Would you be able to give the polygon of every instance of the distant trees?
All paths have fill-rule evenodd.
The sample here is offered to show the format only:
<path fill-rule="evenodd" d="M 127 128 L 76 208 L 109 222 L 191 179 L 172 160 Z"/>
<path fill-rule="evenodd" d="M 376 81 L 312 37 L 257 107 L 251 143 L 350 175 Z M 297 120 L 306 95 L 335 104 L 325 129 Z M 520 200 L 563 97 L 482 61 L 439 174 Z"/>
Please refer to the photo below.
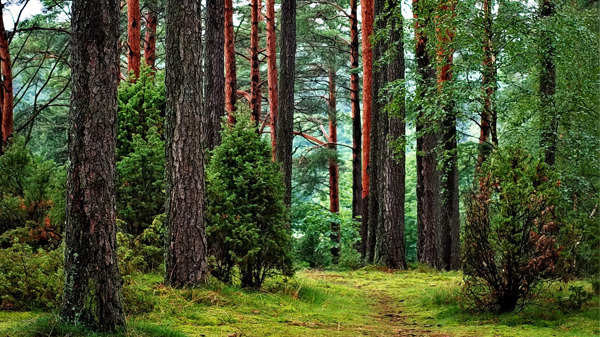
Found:
<path fill-rule="evenodd" d="M 133 72 L 135 79 L 139 78 L 141 62 L 141 13 L 139 0 L 127 0 L 127 13 L 128 23 L 127 27 L 128 39 L 127 43 L 128 49 L 128 72 Z"/>
<path fill-rule="evenodd" d="M 207 264 L 207 245 L 205 229 L 205 180 L 204 169 L 206 149 L 202 141 L 203 108 L 202 97 L 202 74 L 201 61 L 202 51 L 201 2 L 197 0 L 167 0 L 166 33 L 166 74 L 165 78 L 166 92 L 166 180 L 167 184 L 166 221 L 168 231 L 166 245 L 166 267 L 165 282 L 174 286 L 194 285 L 203 283 L 208 275 Z"/>
<path fill-rule="evenodd" d="M 204 115 L 206 115 L 202 124 L 202 142 L 208 150 L 212 150 L 219 144 L 221 139 L 219 130 L 221 125 L 222 119 L 225 113 L 225 82 L 224 65 L 225 33 L 224 27 L 225 23 L 225 0 L 207 1 L 206 8 L 206 43 L 204 57 L 205 77 L 204 86 L 205 101 L 204 99 L 205 108 Z"/>
<path fill-rule="evenodd" d="M 65 282 L 63 302 L 60 316 L 67 323 L 80 324 L 103 331 L 113 331 L 125 325 L 125 318 L 121 293 L 121 282 L 117 263 L 115 181 L 116 175 L 115 164 L 117 97 L 117 89 L 119 78 L 117 41 L 120 5 L 118 0 L 105 0 L 101 2 L 89 0 L 74 0 L 72 6 L 72 69 L 73 87 L 69 123 L 69 154 L 70 162 L 67 185 L 67 209 L 65 235 Z"/>

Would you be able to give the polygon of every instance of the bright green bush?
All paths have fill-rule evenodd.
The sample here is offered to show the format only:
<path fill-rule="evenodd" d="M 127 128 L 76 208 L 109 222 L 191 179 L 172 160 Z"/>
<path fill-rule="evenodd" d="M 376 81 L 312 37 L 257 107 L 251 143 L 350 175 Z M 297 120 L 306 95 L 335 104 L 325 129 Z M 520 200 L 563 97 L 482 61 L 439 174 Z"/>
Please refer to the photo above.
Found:
<path fill-rule="evenodd" d="M 232 128 L 226 127 L 222 133 L 222 144 L 214 150 L 207 169 L 207 209 L 208 221 L 207 232 L 209 247 L 212 257 L 213 275 L 225 282 L 231 282 L 234 266 L 239 268 L 242 287 L 260 288 L 266 277 L 279 273 L 286 275 L 292 275 L 291 242 L 291 231 L 287 224 L 289 219 L 287 210 L 283 203 L 283 181 L 279 165 L 272 162 L 271 149 L 268 142 L 262 139 L 245 114 L 237 116 L 237 123 Z"/>
<path fill-rule="evenodd" d="M 136 236 L 141 234 L 152 222 L 154 217 L 164 212 L 165 193 L 164 174 L 164 111 L 165 107 L 164 96 L 165 91 L 164 82 L 164 74 L 160 72 L 153 75 L 149 68 L 144 67 L 138 80 L 134 83 L 127 81 L 123 81 L 119 89 L 119 104 L 117 134 L 117 208 L 119 217 L 127 224 L 124 229 L 128 233 Z"/>
<path fill-rule="evenodd" d="M 164 242 L 165 228 L 164 223 L 165 215 L 161 214 L 154 219 L 151 225 L 144 230 L 140 235 L 136 236 L 120 231 L 117 234 L 118 252 L 120 271 L 123 276 L 131 275 L 137 272 L 160 272 L 164 257 Z"/>

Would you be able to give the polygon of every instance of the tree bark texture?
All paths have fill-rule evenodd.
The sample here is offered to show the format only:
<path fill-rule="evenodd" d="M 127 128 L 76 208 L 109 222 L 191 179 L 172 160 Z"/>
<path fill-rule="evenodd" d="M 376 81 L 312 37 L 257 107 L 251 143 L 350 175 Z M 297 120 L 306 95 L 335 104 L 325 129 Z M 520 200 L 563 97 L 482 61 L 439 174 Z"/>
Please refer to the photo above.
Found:
<path fill-rule="evenodd" d="M 403 88 L 398 91 L 385 93 L 387 105 L 382 116 L 385 133 L 382 140 L 383 146 L 382 155 L 383 164 L 382 209 L 382 222 L 379 226 L 378 247 L 376 254 L 376 262 L 384 265 L 389 268 L 398 269 L 406 269 L 405 242 L 404 230 L 405 226 L 405 157 L 403 144 L 405 135 L 405 92 Z M 384 13 L 385 22 L 389 32 L 389 41 L 386 45 L 391 49 L 388 53 L 392 56 L 387 67 L 387 82 L 404 81 L 405 75 L 405 66 L 403 36 L 403 23 L 400 4 L 399 0 L 388 1 Z"/>
<path fill-rule="evenodd" d="M 166 221 L 168 228 L 166 247 L 166 269 L 165 282 L 174 286 L 196 285 L 204 282 L 208 275 L 206 258 L 207 254 L 207 246 L 204 215 L 205 197 L 204 163 L 205 145 L 200 142 L 203 138 L 200 131 L 205 129 L 202 123 L 202 59 L 201 0 L 167 0 L 166 33 L 166 179 L 167 183 L 166 204 Z"/>
<path fill-rule="evenodd" d="M 275 161 L 276 153 L 276 124 L 278 113 L 278 103 L 277 80 L 277 55 L 276 46 L 277 42 L 275 24 L 275 0 L 266 0 L 266 23 L 267 45 L 267 51 L 268 86 L 269 106 L 270 118 L 271 140 L 273 159 Z"/>
<path fill-rule="evenodd" d="M 455 17 L 455 0 L 440 0 L 438 6 L 438 13 L 436 17 L 437 49 L 437 76 L 439 101 L 443 115 L 441 123 L 442 129 L 442 147 L 444 154 L 441 158 L 441 211 L 440 215 L 441 255 L 442 268 L 446 270 L 456 270 L 460 268 L 460 226 L 459 203 L 458 168 L 458 157 L 456 119 L 456 109 L 453 98 L 452 79 L 455 27 L 453 22 Z"/>
<path fill-rule="evenodd" d="M 145 40 L 145 44 L 144 57 L 146 64 L 154 70 L 156 70 L 156 37 L 158 22 L 158 14 L 159 6 L 156 0 L 147 1 L 146 21 Z"/>
<path fill-rule="evenodd" d="M 359 38 L 358 27 L 357 0 L 351 0 L 350 4 L 351 8 L 350 19 L 350 60 L 351 64 L 350 85 L 350 92 L 352 124 L 352 141 L 353 139 L 352 151 L 352 218 L 359 220 L 362 213 L 362 169 L 361 165 L 362 139 L 362 127 L 360 113 L 360 94 L 359 75 L 356 71 L 359 65 Z"/>
<path fill-rule="evenodd" d="M 373 0 L 363 0 L 361 4 L 362 30 L 363 95 L 362 156 L 362 201 L 363 205 L 362 222 L 360 231 L 361 237 L 361 256 L 367 259 L 369 228 L 368 230 L 370 182 L 369 170 L 371 146 L 371 132 L 373 77 L 373 52 L 371 44 L 371 37 L 373 33 L 374 11 L 374 4 Z"/>
<path fill-rule="evenodd" d="M 251 87 L 251 113 L 252 119 L 257 126 L 260 124 L 261 104 L 260 72 L 259 53 L 259 18 L 260 14 L 261 0 L 251 0 L 251 39 L 250 50 L 251 72 L 251 79 L 250 83 Z"/>
<path fill-rule="evenodd" d="M 284 201 L 287 207 L 291 207 L 291 195 L 293 138 L 294 96 L 295 70 L 296 36 L 296 0 L 281 0 L 281 30 L 280 73 L 278 89 L 279 103 L 279 111 L 276 128 L 276 139 L 277 137 L 276 154 L 277 160 L 281 163 L 282 167 L 285 190 Z"/>
<path fill-rule="evenodd" d="M 141 14 L 139 0 L 127 0 L 128 30 L 128 73 L 134 72 L 135 79 L 139 78 L 141 62 Z"/>
<path fill-rule="evenodd" d="M 206 2 L 206 32 L 205 61 L 204 63 L 206 76 L 205 83 L 205 110 L 203 113 L 204 122 L 202 131 L 203 143 L 207 150 L 212 150 L 221 143 L 221 138 L 220 134 L 222 117 L 225 115 L 225 83 L 224 64 L 225 32 L 223 28 L 225 23 L 225 0 L 215 0 Z"/>
<path fill-rule="evenodd" d="M 552 166 L 555 164 L 558 138 L 558 132 L 559 118 L 555 107 L 554 96 L 556 89 L 556 73 L 554 45 L 553 37 L 555 33 L 549 28 L 554 10 L 554 5 L 553 0 L 540 0 L 540 19 L 541 23 L 540 48 L 539 52 L 541 65 L 539 90 L 541 107 L 540 105 L 542 136 L 540 147 L 545 149 L 545 161 L 547 165 Z"/>
<path fill-rule="evenodd" d="M 70 165 L 68 170 L 67 187 L 65 241 L 65 286 L 60 317 L 69 324 L 81 324 L 100 331 L 113 331 L 125 325 L 125 318 L 121 293 L 121 283 L 118 266 L 116 235 L 116 210 L 115 191 L 116 169 L 115 159 L 116 143 L 117 91 L 119 80 L 119 55 L 118 48 L 120 4 L 118 0 L 75 0 L 72 4 L 72 33 L 71 37 L 72 59 L 72 90 L 68 139 Z"/>
<path fill-rule="evenodd" d="M 339 169 L 337 155 L 337 126 L 336 81 L 336 69 L 331 66 L 328 70 L 329 90 L 328 104 L 329 126 L 329 148 L 331 152 L 329 160 L 329 177 L 330 211 L 332 214 L 339 215 L 340 206 L 339 193 Z M 333 264 L 339 263 L 340 250 L 341 232 L 340 223 L 336 221 L 330 223 L 332 246 L 331 251 Z"/>
<path fill-rule="evenodd" d="M 0 148 L 5 147 L 13 132 L 13 91 L 12 66 L 9 45 L 3 19 L 3 13 L 4 4 L 0 4 L 0 51 L 1 73 L 3 78 L 1 91 L 2 97 L 1 114 L 1 137 Z"/>
<path fill-rule="evenodd" d="M 224 16 L 224 24 L 225 48 L 224 52 L 225 56 L 225 106 L 228 116 L 228 123 L 232 125 L 235 121 L 232 113 L 235 109 L 237 94 L 237 77 L 235 43 L 235 39 L 233 21 L 233 7 L 232 0 L 225 0 Z"/>
<path fill-rule="evenodd" d="M 431 95 L 435 92 L 435 70 L 432 66 L 429 54 L 427 50 L 428 42 L 428 32 L 432 19 L 432 12 L 430 0 L 413 0 L 413 8 L 415 23 L 415 31 L 416 47 L 415 56 L 417 60 L 417 108 L 418 115 L 416 124 L 417 138 L 417 225 L 418 236 L 417 245 L 417 261 L 437 268 L 441 265 L 439 247 L 441 245 L 439 231 L 440 199 L 441 190 L 440 185 L 440 177 L 437 167 L 436 148 L 439 143 L 439 134 L 436 122 L 427 111 L 426 105 L 432 103 Z"/>

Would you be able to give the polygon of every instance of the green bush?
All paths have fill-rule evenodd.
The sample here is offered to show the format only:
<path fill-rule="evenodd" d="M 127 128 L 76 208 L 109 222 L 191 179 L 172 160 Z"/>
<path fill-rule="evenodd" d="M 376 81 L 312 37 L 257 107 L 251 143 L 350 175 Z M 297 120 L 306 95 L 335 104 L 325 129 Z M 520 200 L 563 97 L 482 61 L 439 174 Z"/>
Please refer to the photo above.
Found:
<path fill-rule="evenodd" d="M 573 244 L 571 226 L 562 222 L 560 214 L 557 210 L 561 191 L 560 181 L 552 171 L 546 166 L 541 158 L 533 157 L 520 148 L 507 148 L 496 153 L 487 160 L 478 179 L 479 186 L 466 200 L 467 213 L 463 241 L 463 269 L 465 277 L 465 294 L 477 307 L 502 312 L 513 311 L 516 307 L 525 305 L 534 297 L 541 284 L 548 281 L 565 279 L 568 275 L 571 258 L 570 248 Z"/>
<path fill-rule="evenodd" d="M 128 234 L 139 235 L 151 224 L 154 217 L 164 212 L 165 193 L 164 174 L 164 111 L 165 107 L 164 96 L 165 91 L 164 82 L 164 74 L 160 72 L 153 75 L 150 68 L 144 67 L 138 80 L 134 83 L 127 81 L 123 81 L 119 89 L 119 104 L 117 134 L 117 208 L 119 216 L 128 225 L 124 229 Z"/>
<path fill-rule="evenodd" d="M 165 215 L 161 214 L 154 219 L 151 225 L 144 230 L 140 235 L 136 236 L 120 231 L 117 234 L 119 265 L 122 276 L 132 275 L 137 272 L 160 272 L 164 257 L 164 242 L 165 228 L 164 223 Z"/>
<path fill-rule="evenodd" d="M 0 249 L 0 309 L 7 310 L 40 309 L 54 309 L 59 307 L 61 302 L 64 278 L 63 271 L 63 256 L 62 249 L 56 249 L 48 252 L 41 249 L 36 250 L 27 245 L 16 243 L 7 249 Z"/>
<path fill-rule="evenodd" d="M 288 227 L 288 212 L 283 203 L 283 181 L 279 165 L 272 162 L 271 149 L 268 142 L 262 139 L 246 115 L 239 114 L 234 127 L 226 127 L 222 133 L 222 144 L 214 150 L 207 169 L 207 210 L 208 220 L 207 233 L 213 273 L 216 277 L 225 282 L 231 282 L 234 266 L 239 268 L 242 287 L 260 288 L 266 277 L 279 273 L 287 275 L 292 274 L 291 247 L 291 231 Z"/>

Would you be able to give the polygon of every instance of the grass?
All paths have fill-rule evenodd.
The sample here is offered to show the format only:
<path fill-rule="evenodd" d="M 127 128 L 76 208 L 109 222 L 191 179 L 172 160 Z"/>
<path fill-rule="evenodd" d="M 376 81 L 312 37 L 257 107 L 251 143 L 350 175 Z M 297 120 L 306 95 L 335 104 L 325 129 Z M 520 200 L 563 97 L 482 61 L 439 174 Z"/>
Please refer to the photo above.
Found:
<path fill-rule="evenodd" d="M 594 336 L 600 334 L 600 314 L 597 296 L 578 312 L 563 313 L 555 303 L 554 288 L 537 302 L 520 312 L 502 315 L 469 313 L 462 310 L 457 303 L 461 286 L 461 274 L 456 272 L 442 273 L 423 268 L 400 272 L 388 272 L 371 267 L 351 272 L 301 271 L 292 280 L 270 280 L 261 292 L 248 291 L 214 282 L 203 288 L 176 290 L 164 286 L 160 275 L 142 274 L 127 279 L 125 288 L 128 328 L 116 336 L 324 336 L 407 336 Z M 0 312 L 0 336 L 103 336 L 78 327 L 61 325 L 55 313 L 41 312 Z M 579 281 L 580 286 L 591 287 L 587 282 Z"/>

